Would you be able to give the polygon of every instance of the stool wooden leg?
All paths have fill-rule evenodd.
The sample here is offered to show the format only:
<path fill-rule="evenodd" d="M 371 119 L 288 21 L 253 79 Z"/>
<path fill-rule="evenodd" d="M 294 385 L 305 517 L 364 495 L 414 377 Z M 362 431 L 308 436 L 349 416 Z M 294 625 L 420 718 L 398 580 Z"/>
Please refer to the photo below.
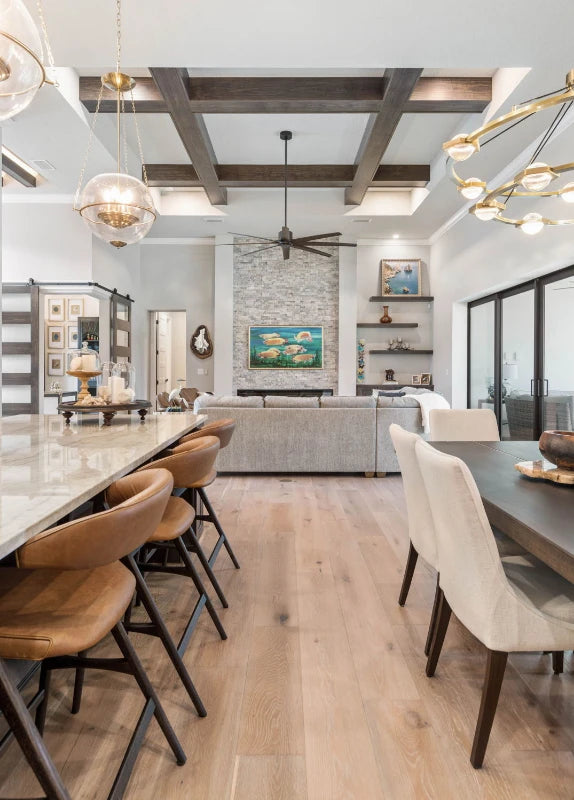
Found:
<path fill-rule="evenodd" d="M 155 691 L 131 643 L 122 623 L 117 623 L 112 632 L 114 638 L 124 657 L 128 663 L 144 697 L 154 705 L 153 713 L 179 765 L 183 765 L 186 761 L 186 755 L 171 725 Z"/>
<path fill-rule="evenodd" d="M 9 679 L 4 663 L 0 659 L 0 708 L 16 738 L 25 757 L 46 794 L 46 800 L 70 800 L 70 796 L 65 787 L 50 757 L 43 741 L 31 718 L 27 708 L 20 694 Z"/>
<path fill-rule="evenodd" d="M 198 540 L 194 530 L 192 527 L 187 535 L 189 541 L 190 541 L 193 552 L 195 552 L 213 587 L 223 607 L 227 609 L 228 603 L 224 593 L 209 563 L 209 561 Z"/>
<path fill-rule="evenodd" d="M 207 712 L 186 668 L 153 598 L 133 556 L 130 555 L 121 560 L 134 575 L 139 594 L 143 605 L 155 628 L 155 632 L 161 640 L 183 684 L 195 707 L 199 716 L 203 717 L 207 716 Z"/>
<path fill-rule="evenodd" d="M 564 651 L 553 651 L 552 654 L 552 665 L 554 674 L 558 675 L 563 673 L 564 657 Z"/>
<path fill-rule="evenodd" d="M 239 569 L 240 565 L 227 538 L 227 537 L 221 526 L 213 508 L 208 498 L 204 489 L 200 488 L 198 491 L 200 497 L 207 510 L 210 520 L 214 525 L 235 567 Z"/>

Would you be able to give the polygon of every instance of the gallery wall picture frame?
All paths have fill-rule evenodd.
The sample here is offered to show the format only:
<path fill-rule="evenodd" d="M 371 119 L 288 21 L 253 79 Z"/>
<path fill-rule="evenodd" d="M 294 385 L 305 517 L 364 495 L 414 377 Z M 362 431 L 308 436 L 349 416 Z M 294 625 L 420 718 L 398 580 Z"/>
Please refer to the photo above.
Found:
<path fill-rule="evenodd" d="M 83 298 L 68 298 L 67 303 L 67 319 L 71 321 L 75 321 L 79 317 L 83 316 L 84 310 L 84 302 Z"/>
<path fill-rule="evenodd" d="M 79 346 L 78 325 L 72 325 L 67 327 L 67 347 L 70 349 L 77 349 Z"/>
<path fill-rule="evenodd" d="M 432 374 L 430 373 L 422 373 L 420 377 L 421 379 L 421 385 L 431 385 L 432 381 Z"/>
<path fill-rule="evenodd" d="M 323 327 L 315 325 L 257 325 L 249 327 L 248 336 L 248 369 L 282 369 L 299 370 L 324 369 L 324 350 Z"/>
<path fill-rule="evenodd" d="M 48 319 L 51 321 L 58 321 L 63 322 L 65 319 L 65 311 L 64 300 L 56 297 L 54 298 L 50 298 L 48 302 Z"/>
<path fill-rule="evenodd" d="M 64 364 L 65 358 L 64 353 L 48 353 L 47 356 L 48 361 L 47 370 L 47 374 L 51 376 L 64 376 Z"/>
<path fill-rule="evenodd" d="M 422 293 L 422 263 L 421 259 L 382 259 L 380 264 L 381 274 L 381 295 L 388 297 L 420 296 Z"/>
<path fill-rule="evenodd" d="M 411 381 L 413 385 L 421 385 L 421 375 L 419 374 L 415 375 L 412 375 L 412 379 Z"/>
<path fill-rule="evenodd" d="M 53 326 L 49 325 L 47 328 L 47 347 L 51 349 L 64 348 L 65 345 L 64 340 L 64 326 Z"/>

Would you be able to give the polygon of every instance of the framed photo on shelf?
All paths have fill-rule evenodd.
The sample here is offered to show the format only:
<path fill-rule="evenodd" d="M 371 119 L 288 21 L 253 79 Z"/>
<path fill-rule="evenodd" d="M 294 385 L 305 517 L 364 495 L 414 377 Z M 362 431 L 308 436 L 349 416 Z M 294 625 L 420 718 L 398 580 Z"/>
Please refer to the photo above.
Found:
<path fill-rule="evenodd" d="M 381 295 L 386 297 L 414 295 L 421 295 L 421 259 L 383 259 L 381 262 Z"/>
<path fill-rule="evenodd" d="M 69 298 L 67 301 L 67 319 L 71 321 L 77 320 L 79 317 L 83 316 L 84 308 L 84 303 L 83 298 Z"/>
<path fill-rule="evenodd" d="M 421 385 L 421 375 L 417 375 L 419 374 L 415 375 L 412 375 L 412 384 L 415 385 Z"/>
<path fill-rule="evenodd" d="M 420 381 L 421 385 L 431 385 L 432 381 L 432 375 L 429 373 L 422 373 L 420 377 Z"/>
<path fill-rule="evenodd" d="M 78 344 L 78 329 L 77 325 L 73 325 L 67 327 L 67 347 L 70 349 L 77 349 L 79 345 Z"/>
<path fill-rule="evenodd" d="M 59 321 L 63 322 L 65 318 L 64 300 L 56 297 L 54 298 L 50 298 L 48 302 L 48 319 L 51 321 Z"/>
<path fill-rule="evenodd" d="M 47 326 L 47 347 L 51 349 L 64 348 L 64 326 Z"/>
<path fill-rule="evenodd" d="M 64 376 L 64 353 L 48 353 L 47 356 L 48 359 L 47 374 L 51 376 Z"/>

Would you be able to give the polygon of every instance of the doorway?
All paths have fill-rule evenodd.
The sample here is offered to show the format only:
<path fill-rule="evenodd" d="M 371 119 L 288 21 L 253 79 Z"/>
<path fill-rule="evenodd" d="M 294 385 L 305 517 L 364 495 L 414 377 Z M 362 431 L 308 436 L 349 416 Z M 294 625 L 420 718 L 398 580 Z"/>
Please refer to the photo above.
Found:
<path fill-rule="evenodd" d="M 165 391 L 169 395 L 172 391 L 186 386 L 187 378 L 186 360 L 187 356 L 186 311 L 150 311 L 150 388 L 149 397 L 157 403 L 157 395 Z"/>

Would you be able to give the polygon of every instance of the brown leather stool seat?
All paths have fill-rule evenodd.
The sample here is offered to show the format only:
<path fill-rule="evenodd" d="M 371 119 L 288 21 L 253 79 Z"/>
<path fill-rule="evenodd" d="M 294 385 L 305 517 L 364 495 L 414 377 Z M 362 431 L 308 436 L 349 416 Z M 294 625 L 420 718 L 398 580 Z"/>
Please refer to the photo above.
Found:
<path fill-rule="evenodd" d="M 153 534 L 149 537 L 148 542 L 152 542 L 171 541 L 181 536 L 187 532 L 193 524 L 195 517 L 195 511 L 183 498 L 175 496 L 171 496 L 168 501 L 163 517 Z"/>
<path fill-rule="evenodd" d="M 203 477 L 196 481 L 190 484 L 189 488 L 195 489 L 198 488 L 204 488 L 212 484 L 215 480 L 217 476 L 217 470 L 212 470 Z"/>
<path fill-rule="evenodd" d="M 38 660 L 87 650 L 102 640 L 121 619 L 131 601 L 135 586 L 135 578 L 120 562 L 114 563 L 91 570 L 24 569 L 0 568 L 0 657 L 13 659 Z"/>
<path fill-rule="evenodd" d="M 215 420 L 206 424 L 200 429 L 184 436 L 179 443 L 181 444 L 196 440 L 205 436 L 217 436 L 220 442 L 220 449 L 225 448 L 230 442 L 234 432 L 236 425 L 235 421 L 230 418 L 223 418 L 225 419 Z"/>

